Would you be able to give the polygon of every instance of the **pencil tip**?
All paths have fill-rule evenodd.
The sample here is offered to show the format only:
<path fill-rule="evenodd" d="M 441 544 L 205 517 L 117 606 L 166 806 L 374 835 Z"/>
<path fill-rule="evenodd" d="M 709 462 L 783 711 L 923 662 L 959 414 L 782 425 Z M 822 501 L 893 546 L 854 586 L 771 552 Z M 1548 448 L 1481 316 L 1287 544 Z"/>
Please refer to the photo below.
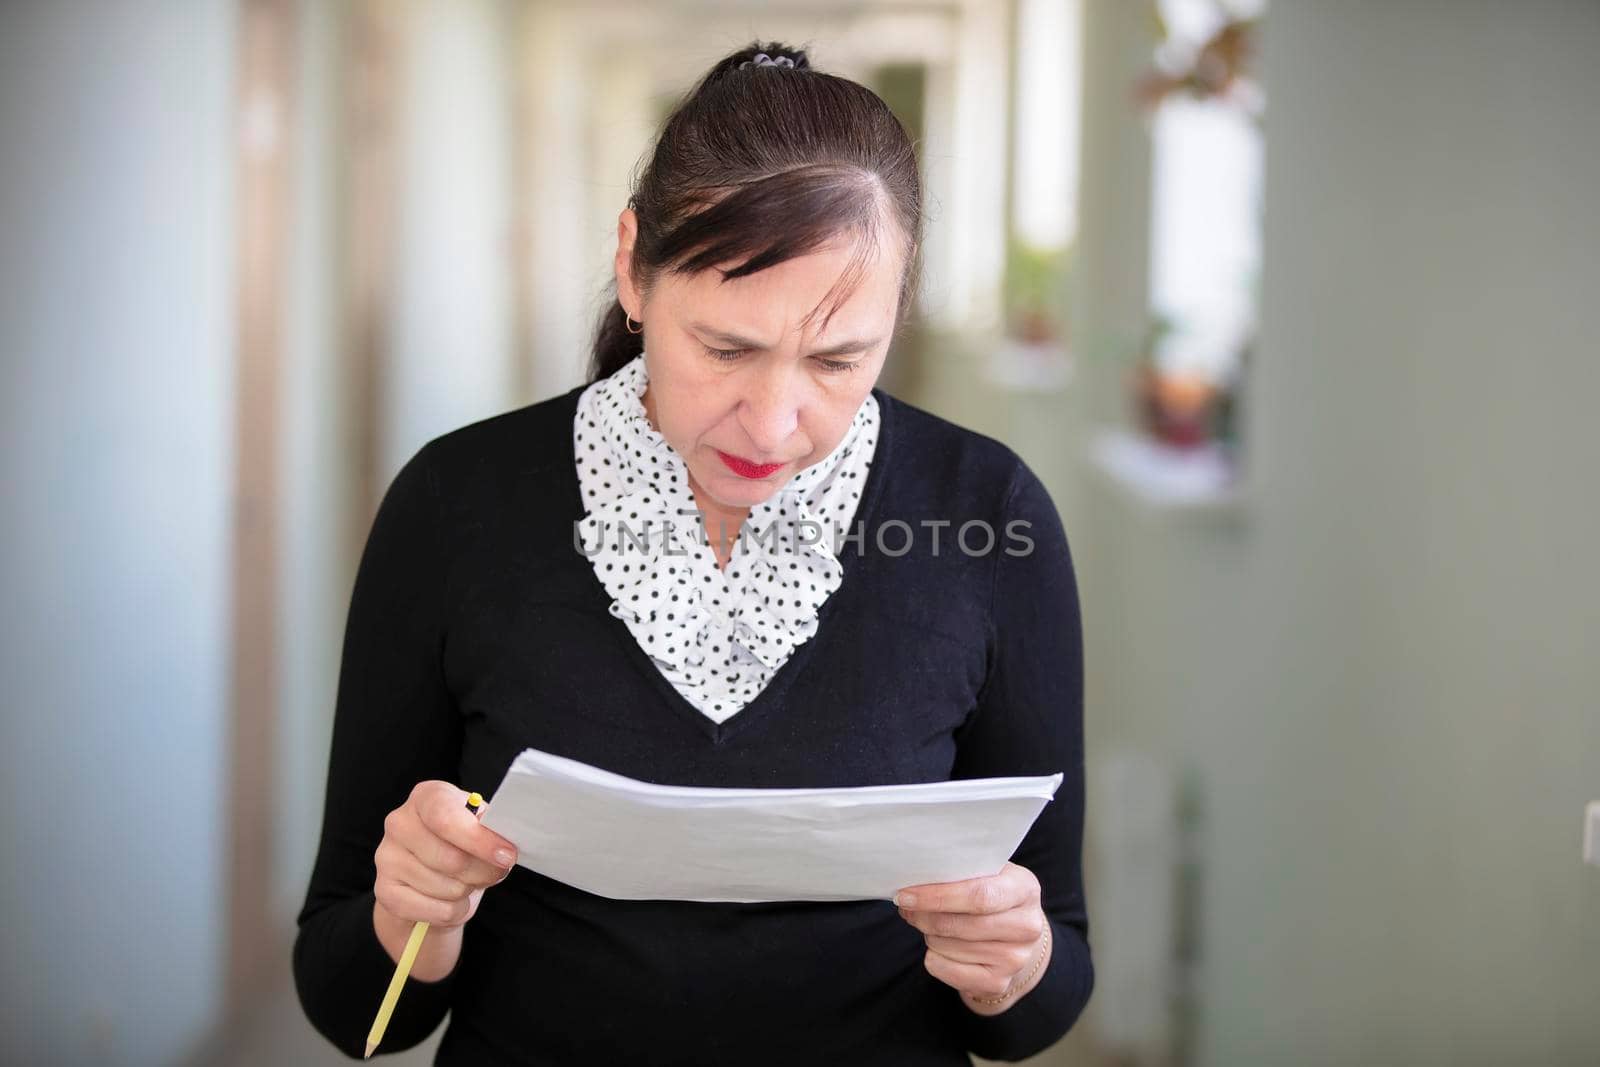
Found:
<path fill-rule="evenodd" d="M 368 1042 L 365 1047 L 364 1059 L 370 1059 L 377 1045 L 371 1042 Z"/>

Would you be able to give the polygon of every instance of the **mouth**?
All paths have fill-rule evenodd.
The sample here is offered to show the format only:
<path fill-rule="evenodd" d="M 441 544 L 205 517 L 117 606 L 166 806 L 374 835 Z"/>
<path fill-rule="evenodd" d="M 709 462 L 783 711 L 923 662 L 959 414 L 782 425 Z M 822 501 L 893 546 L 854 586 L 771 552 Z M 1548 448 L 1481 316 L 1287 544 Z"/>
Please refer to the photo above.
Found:
<path fill-rule="evenodd" d="M 769 477 L 784 467 L 785 463 L 763 464 L 756 464 L 737 456 L 716 450 L 719 457 L 730 470 L 744 478 L 755 480 L 763 479 Z"/>

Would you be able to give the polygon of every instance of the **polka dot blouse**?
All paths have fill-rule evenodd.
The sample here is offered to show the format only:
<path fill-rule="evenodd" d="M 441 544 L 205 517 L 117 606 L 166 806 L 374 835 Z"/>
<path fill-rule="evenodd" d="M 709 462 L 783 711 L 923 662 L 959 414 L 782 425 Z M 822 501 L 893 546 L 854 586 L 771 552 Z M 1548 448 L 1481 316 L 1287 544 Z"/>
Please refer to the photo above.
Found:
<path fill-rule="evenodd" d="M 683 460 L 649 422 L 641 400 L 649 378 L 642 353 L 615 373 L 588 386 L 580 396 L 573 423 L 575 458 L 585 513 L 578 530 L 580 544 L 612 601 L 609 612 L 623 621 L 666 678 L 695 707 L 720 724 L 757 696 L 794 650 L 815 634 L 819 608 L 841 583 L 842 565 L 834 551 L 835 540 L 850 530 L 878 437 L 878 403 L 869 392 L 841 441 L 826 458 L 798 472 L 767 500 L 752 507 L 725 570 L 719 567 L 699 517 Z"/>

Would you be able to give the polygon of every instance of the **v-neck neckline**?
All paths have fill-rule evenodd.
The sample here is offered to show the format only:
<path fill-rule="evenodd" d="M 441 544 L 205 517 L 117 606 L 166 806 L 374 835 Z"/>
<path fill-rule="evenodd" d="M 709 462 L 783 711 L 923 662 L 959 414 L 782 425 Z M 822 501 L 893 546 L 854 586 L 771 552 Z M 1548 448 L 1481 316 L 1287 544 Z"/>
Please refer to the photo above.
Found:
<path fill-rule="evenodd" d="M 764 687 L 743 707 L 719 723 L 702 712 L 676 688 L 637 641 L 623 620 L 609 614 L 610 597 L 586 556 L 580 562 L 591 578 L 591 589 L 608 617 L 614 637 L 626 646 L 629 657 L 647 675 L 667 706 L 682 719 L 687 719 L 716 746 L 721 746 L 752 723 L 766 717 L 807 665 L 819 641 L 829 630 L 827 624 L 843 594 L 853 594 L 858 583 L 850 579 L 861 570 L 867 536 L 864 531 L 853 552 L 840 552 L 841 573 L 840 586 L 824 600 L 818 611 L 816 632 L 797 647 L 770 677 Z M 860 501 L 844 534 L 866 528 L 876 509 L 893 446 L 894 418 L 892 398 L 875 386 L 871 391 L 879 406 L 878 439 L 862 488 Z M 576 462 L 576 452 L 569 423 L 566 475 L 569 483 L 569 499 L 575 507 L 575 522 L 586 514 Z M 572 418 L 576 417 L 578 402 L 587 385 L 572 390 Z"/>

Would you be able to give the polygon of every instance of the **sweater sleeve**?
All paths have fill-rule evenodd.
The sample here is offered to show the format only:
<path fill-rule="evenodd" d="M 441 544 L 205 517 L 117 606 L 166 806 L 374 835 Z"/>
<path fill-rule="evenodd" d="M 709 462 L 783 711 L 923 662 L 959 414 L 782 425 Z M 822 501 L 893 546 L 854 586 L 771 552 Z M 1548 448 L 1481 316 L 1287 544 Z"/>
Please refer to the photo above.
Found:
<path fill-rule="evenodd" d="M 375 852 L 383 836 L 385 815 L 402 805 L 417 782 L 432 779 L 454 780 L 458 770 L 462 730 L 442 673 L 442 611 L 444 575 L 437 490 L 426 445 L 396 475 L 379 506 L 358 565 L 346 623 L 338 682 L 320 842 L 293 949 L 293 972 L 299 999 L 311 1024 L 346 1055 L 358 1059 L 395 966 L 373 928 Z M 450 1006 L 453 975 L 432 983 L 409 978 L 388 1024 L 378 1054 L 413 1048 L 435 1030 Z"/>
<path fill-rule="evenodd" d="M 1017 1061 L 1036 1054 L 1063 1038 L 1087 1003 L 1093 984 L 1081 866 L 1084 807 L 1083 710 L 1084 679 L 1080 608 L 1071 554 L 1058 512 L 1038 477 L 1019 459 L 1013 476 L 1002 528 L 996 532 L 989 671 L 975 711 L 958 732 L 954 778 L 1064 773 L 1062 782 L 1015 852 L 1012 861 L 1031 870 L 1040 882 L 1043 908 L 1051 925 L 1052 957 L 1038 983 L 1007 1010 L 991 1017 L 972 1012 L 948 985 L 952 1011 L 959 1012 L 968 1050 L 988 1060 Z"/>

